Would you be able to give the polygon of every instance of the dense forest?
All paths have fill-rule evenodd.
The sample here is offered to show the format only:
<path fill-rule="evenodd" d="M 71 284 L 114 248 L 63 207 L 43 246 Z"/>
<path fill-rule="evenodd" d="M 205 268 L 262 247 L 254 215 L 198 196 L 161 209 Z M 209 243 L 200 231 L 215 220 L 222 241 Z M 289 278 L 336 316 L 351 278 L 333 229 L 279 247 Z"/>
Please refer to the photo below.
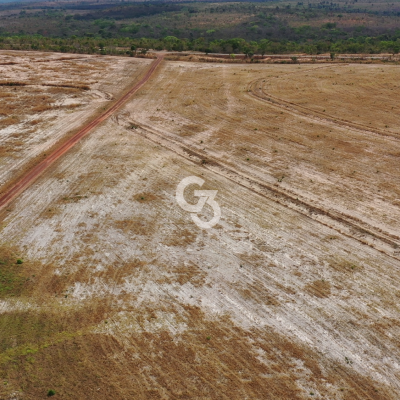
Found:
<path fill-rule="evenodd" d="M 211 53 L 273 54 L 299 52 L 311 54 L 330 53 L 372 53 L 388 52 L 394 54 L 400 52 L 400 3 L 347 1 L 336 2 L 322 1 L 307 2 L 302 1 L 235 2 L 214 3 L 198 2 L 191 3 L 165 2 L 128 3 L 124 2 L 103 2 L 96 0 L 96 2 L 69 2 L 13 3 L 0 5 L 0 47 L 4 49 L 35 49 L 67 52 L 113 54 L 131 54 L 138 49 L 164 49 L 177 51 L 194 50 Z"/>

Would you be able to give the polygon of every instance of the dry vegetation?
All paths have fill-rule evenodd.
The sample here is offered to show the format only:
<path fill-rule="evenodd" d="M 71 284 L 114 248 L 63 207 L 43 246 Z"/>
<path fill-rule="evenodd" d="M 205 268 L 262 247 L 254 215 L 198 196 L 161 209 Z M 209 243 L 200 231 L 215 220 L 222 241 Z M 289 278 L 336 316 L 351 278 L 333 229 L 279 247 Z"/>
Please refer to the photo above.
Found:
<path fill-rule="evenodd" d="M 276 187 L 279 192 L 326 211 L 330 210 L 358 221 L 366 228 L 382 230 L 398 241 L 400 179 L 396 162 L 400 148 L 400 132 L 398 128 L 400 87 L 397 83 L 398 67 L 375 65 L 311 65 L 291 66 L 206 65 L 191 63 L 169 63 L 163 74 L 132 103 L 131 122 L 151 127 L 153 134 L 163 132 L 175 145 L 197 151 L 200 157 L 217 161 L 260 182 Z M 134 106 L 145 103 L 140 113 Z M 191 129 L 192 122 L 197 120 L 196 129 Z"/>
<path fill-rule="evenodd" d="M 400 178 L 396 161 L 400 151 L 400 133 L 395 123 L 398 107 L 397 67 L 367 65 L 214 65 L 164 61 L 159 71 L 121 112 L 101 125 L 3 212 L 0 291 L 0 399 L 43 399 L 51 388 L 64 399 L 243 399 L 397 399 L 400 390 L 399 353 L 400 246 L 398 189 Z M 176 203 L 174 190 L 183 177 L 197 175 L 206 181 L 201 189 L 216 189 L 223 216 L 219 224 L 209 230 L 200 230 Z M 206 207 L 203 215 L 209 219 L 213 213 Z"/>
<path fill-rule="evenodd" d="M 0 52 L 0 127 L 1 131 L 0 144 L 0 187 L 5 185 L 34 160 L 42 156 L 53 146 L 97 112 L 107 106 L 112 99 L 123 91 L 135 80 L 147 63 L 146 61 L 122 59 L 117 62 L 106 57 L 80 56 L 63 56 L 52 54 L 38 53 Z"/>

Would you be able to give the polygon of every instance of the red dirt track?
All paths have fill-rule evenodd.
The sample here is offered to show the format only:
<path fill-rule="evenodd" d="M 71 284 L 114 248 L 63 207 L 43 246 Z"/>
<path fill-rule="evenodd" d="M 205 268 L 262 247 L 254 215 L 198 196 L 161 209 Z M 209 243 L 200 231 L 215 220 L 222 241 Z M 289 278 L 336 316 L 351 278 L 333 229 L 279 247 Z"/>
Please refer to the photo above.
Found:
<path fill-rule="evenodd" d="M 57 149 L 55 150 L 41 162 L 29 171 L 0 198 L 0 211 L 35 181 L 41 174 L 85 136 L 93 129 L 118 110 L 124 104 L 129 100 L 131 96 L 139 90 L 149 79 L 163 59 L 164 55 L 157 55 L 157 59 L 153 62 L 143 78 L 130 90 L 115 103 L 112 107 L 89 123 L 66 142 Z"/>

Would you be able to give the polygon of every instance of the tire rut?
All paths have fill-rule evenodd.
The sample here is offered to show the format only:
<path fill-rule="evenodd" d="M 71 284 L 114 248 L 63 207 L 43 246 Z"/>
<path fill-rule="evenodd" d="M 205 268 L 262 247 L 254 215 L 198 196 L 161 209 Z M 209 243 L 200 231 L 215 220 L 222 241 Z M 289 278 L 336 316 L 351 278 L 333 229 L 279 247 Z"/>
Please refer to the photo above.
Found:
<path fill-rule="evenodd" d="M 126 103 L 150 78 L 158 66 L 162 61 L 164 57 L 163 55 L 158 55 L 140 80 L 127 92 L 107 110 L 86 125 L 64 143 L 57 148 L 41 162 L 33 167 L 32 169 L 19 178 L 17 182 L 10 187 L 0 198 L 0 211 L 4 210 L 7 205 L 26 189 L 40 176 L 63 155 L 78 143 L 81 139 L 92 131 L 96 127 L 112 115 Z"/>
<path fill-rule="evenodd" d="M 330 116 L 327 116 L 319 112 L 292 102 L 284 100 L 273 95 L 267 93 L 262 89 L 256 89 L 260 87 L 260 82 L 263 83 L 261 79 L 258 79 L 250 83 L 248 87 L 248 92 L 251 96 L 266 102 L 274 106 L 301 116 L 318 123 L 330 124 L 358 132 L 364 135 L 377 135 L 397 140 L 400 140 L 400 135 L 393 134 L 376 129 L 372 129 L 369 127 L 346 120 Z"/>
<path fill-rule="evenodd" d="M 395 259 L 400 261 L 400 256 L 394 250 L 400 246 L 400 237 L 381 230 L 361 220 L 334 210 L 327 210 L 312 204 L 303 199 L 299 199 L 296 194 L 288 192 L 278 186 L 259 181 L 258 179 L 230 166 L 225 165 L 211 156 L 197 149 L 190 148 L 171 134 L 158 131 L 154 128 L 129 119 L 129 126 L 134 125 L 138 128 L 134 130 L 136 134 L 168 149 L 190 161 L 194 162 L 211 171 L 257 194 L 291 209 L 338 232 L 343 235 L 375 249 Z"/>

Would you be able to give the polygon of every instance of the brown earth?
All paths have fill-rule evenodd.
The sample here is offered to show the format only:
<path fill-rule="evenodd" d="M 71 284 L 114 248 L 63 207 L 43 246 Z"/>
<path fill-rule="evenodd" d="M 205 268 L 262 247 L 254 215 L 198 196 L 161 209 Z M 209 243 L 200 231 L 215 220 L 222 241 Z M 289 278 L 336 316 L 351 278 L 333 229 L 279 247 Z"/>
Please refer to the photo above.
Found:
<path fill-rule="evenodd" d="M 394 114 L 398 113 L 397 70 L 395 66 L 371 66 L 213 65 L 164 61 L 160 69 L 117 115 L 105 121 L 66 154 L 10 205 L 1 226 L 0 272 L 0 399 L 43 399 L 51 388 L 59 398 L 120 399 L 397 399 L 400 388 L 399 319 L 399 242 L 397 190 L 400 179 L 395 157 L 400 148 Z M 223 216 L 214 228 L 201 231 L 175 201 L 176 186 L 184 178 L 195 174 L 206 181 L 201 189 L 216 189 Z M 210 219 L 213 211 L 206 206 L 202 217 Z"/>
<path fill-rule="evenodd" d="M 110 107 L 104 112 L 82 127 L 79 131 L 75 133 L 67 140 L 60 144 L 56 144 L 54 150 L 50 149 L 50 155 L 47 156 L 41 161 L 24 174 L 14 184 L 5 190 L 3 196 L 0 197 L 0 210 L 5 208 L 15 197 L 28 187 L 45 171 L 49 168 L 61 157 L 80 141 L 84 137 L 104 121 L 111 116 L 123 106 L 132 96 L 135 93 L 147 82 L 163 59 L 161 54 L 150 66 L 142 78 Z M 89 90 L 88 86 L 85 90 Z"/>
<path fill-rule="evenodd" d="M 149 60 L 92 56 L 60 55 L 48 53 L 0 51 L 0 97 L 1 101 L 0 110 L 0 189 L 2 193 L 15 177 L 39 162 L 63 141 L 72 135 L 86 123 L 90 122 L 95 114 L 102 112 L 106 109 L 115 97 L 120 97 L 137 79 L 149 64 Z"/>

